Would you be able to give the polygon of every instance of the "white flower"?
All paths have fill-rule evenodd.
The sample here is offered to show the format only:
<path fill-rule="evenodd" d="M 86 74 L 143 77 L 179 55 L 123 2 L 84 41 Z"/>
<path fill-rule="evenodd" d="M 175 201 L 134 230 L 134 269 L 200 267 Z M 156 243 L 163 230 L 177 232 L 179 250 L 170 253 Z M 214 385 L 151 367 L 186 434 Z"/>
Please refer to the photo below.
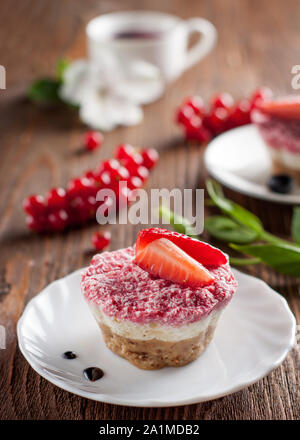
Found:
<path fill-rule="evenodd" d="M 120 125 L 136 125 L 143 119 L 143 113 L 141 105 L 155 101 L 164 92 L 164 83 L 157 68 L 150 64 L 142 61 L 135 61 L 125 65 L 120 65 L 114 58 L 106 57 L 101 66 L 96 66 L 83 59 L 74 61 L 64 72 L 63 83 L 60 89 L 60 97 L 68 103 L 79 106 L 79 114 L 82 121 L 92 128 L 108 131 Z"/>

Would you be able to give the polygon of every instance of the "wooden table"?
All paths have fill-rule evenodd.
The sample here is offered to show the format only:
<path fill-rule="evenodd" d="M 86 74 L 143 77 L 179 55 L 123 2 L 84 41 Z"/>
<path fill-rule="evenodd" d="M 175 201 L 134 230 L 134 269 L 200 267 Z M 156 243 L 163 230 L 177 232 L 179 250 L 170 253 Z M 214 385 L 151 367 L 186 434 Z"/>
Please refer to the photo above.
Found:
<path fill-rule="evenodd" d="M 148 187 L 185 188 L 203 187 L 205 173 L 202 160 L 203 149 L 199 146 L 185 143 L 173 121 L 174 110 L 185 96 L 198 92 L 206 99 L 218 91 L 228 91 L 238 98 L 244 96 L 263 84 L 269 85 L 278 93 L 292 93 L 290 68 L 299 62 L 300 34 L 299 30 L 300 10 L 298 0 L 244 0 L 170 1 L 142 0 L 101 2 L 97 0 L 81 1 L 16 0 L 13 5 L 7 0 L 1 3 L 0 34 L 1 62 L 7 69 L 7 91 L 1 91 L 1 114 L 0 123 L 1 143 L 0 180 L 1 184 L 0 323 L 5 326 L 7 334 L 7 349 L 0 351 L 0 419 L 250 419 L 299 419 L 300 411 L 299 386 L 299 350 L 295 347 L 281 366 L 259 382 L 241 391 L 217 400 L 196 405 L 159 409 L 130 408 L 94 402 L 76 396 L 53 386 L 34 372 L 17 349 L 16 324 L 27 302 L 50 282 L 88 264 L 91 254 L 91 234 L 99 228 L 96 224 L 78 230 L 51 236 L 40 236 L 27 232 L 21 206 L 24 196 L 35 192 L 44 193 L 51 187 L 66 184 L 69 179 L 94 166 L 102 158 L 110 156 L 116 144 L 123 142 L 159 148 L 161 158 L 149 181 Z M 57 59 L 65 56 L 73 58 L 83 55 L 85 51 L 84 25 L 90 18 L 100 13 L 129 8 L 156 9 L 174 13 L 183 17 L 204 16 L 215 24 L 219 32 L 219 45 L 204 61 L 186 73 L 168 89 L 163 98 L 145 108 L 145 120 L 141 125 L 130 128 L 120 128 L 105 136 L 105 145 L 99 153 L 78 155 L 78 150 L 85 128 L 80 125 L 75 113 L 64 110 L 41 110 L 26 102 L 24 94 L 29 81 L 38 76 L 51 73 Z M 226 193 L 260 216 L 266 228 L 285 237 L 289 235 L 291 208 L 259 201 L 230 192 Z M 263 266 L 253 266 L 244 270 L 260 277 L 285 296 L 298 319 L 300 313 L 299 284 L 297 280 L 279 275 Z M 112 238 L 111 250 L 133 244 L 138 230 L 137 226 L 111 226 Z"/>

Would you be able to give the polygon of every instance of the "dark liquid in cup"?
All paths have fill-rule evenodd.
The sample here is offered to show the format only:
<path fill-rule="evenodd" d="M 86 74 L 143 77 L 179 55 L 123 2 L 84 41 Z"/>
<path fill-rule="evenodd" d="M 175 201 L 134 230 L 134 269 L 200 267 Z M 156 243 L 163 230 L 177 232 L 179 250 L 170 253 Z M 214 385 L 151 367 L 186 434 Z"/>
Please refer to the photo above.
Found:
<path fill-rule="evenodd" d="M 127 29 L 129 30 L 125 30 L 115 33 L 114 36 L 115 39 L 156 39 L 160 38 L 162 33 L 158 31 L 139 30 L 137 29 Z"/>

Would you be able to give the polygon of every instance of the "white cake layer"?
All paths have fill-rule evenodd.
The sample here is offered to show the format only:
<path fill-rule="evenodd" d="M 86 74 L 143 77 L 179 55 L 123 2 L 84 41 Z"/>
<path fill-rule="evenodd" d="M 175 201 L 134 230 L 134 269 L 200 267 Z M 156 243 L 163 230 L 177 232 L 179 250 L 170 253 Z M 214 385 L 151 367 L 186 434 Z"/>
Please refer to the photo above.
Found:
<path fill-rule="evenodd" d="M 294 153 L 284 149 L 277 149 L 270 147 L 268 147 L 268 149 L 272 158 L 272 159 L 288 168 L 290 168 L 293 170 L 300 170 L 300 154 L 298 153 Z"/>
<path fill-rule="evenodd" d="M 197 321 L 184 326 L 175 327 L 163 325 L 157 323 L 145 324 L 140 324 L 125 320 L 121 320 L 114 317 L 110 317 L 103 313 L 100 307 L 91 302 L 88 303 L 88 304 L 97 321 L 109 327 L 111 331 L 123 337 L 138 340 L 145 340 L 158 339 L 164 341 L 178 341 L 195 337 L 201 332 L 206 330 L 210 324 L 215 325 L 221 313 L 222 309 L 220 309 L 213 311 L 208 316 Z"/>

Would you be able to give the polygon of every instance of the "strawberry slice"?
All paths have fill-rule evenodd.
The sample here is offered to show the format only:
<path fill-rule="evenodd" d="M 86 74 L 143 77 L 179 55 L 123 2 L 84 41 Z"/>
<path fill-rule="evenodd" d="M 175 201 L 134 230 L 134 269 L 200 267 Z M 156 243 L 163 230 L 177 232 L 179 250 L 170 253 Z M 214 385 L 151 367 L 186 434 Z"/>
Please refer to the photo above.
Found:
<path fill-rule="evenodd" d="M 264 113 L 282 118 L 289 119 L 300 119 L 300 95 L 298 96 L 290 96 L 282 98 L 277 100 L 263 101 L 257 104 L 257 108 Z"/>
<path fill-rule="evenodd" d="M 136 255 L 134 261 L 134 263 L 152 275 L 177 283 L 194 288 L 211 284 L 214 280 L 209 271 L 200 263 L 191 257 L 178 246 L 168 239 L 166 238 L 159 238 L 154 240 L 142 247 L 136 246 Z"/>
<path fill-rule="evenodd" d="M 151 228 L 140 231 L 137 238 L 136 247 L 140 250 L 148 244 L 153 241 L 160 238 L 166 238 L 181 248 L 186 253 L 197 261 L 205 266 L 219 266 L 227 263 L 227 258 L 223 252 L 216 248 L 208 244 L 179 233 L 159 228 Z"/>

